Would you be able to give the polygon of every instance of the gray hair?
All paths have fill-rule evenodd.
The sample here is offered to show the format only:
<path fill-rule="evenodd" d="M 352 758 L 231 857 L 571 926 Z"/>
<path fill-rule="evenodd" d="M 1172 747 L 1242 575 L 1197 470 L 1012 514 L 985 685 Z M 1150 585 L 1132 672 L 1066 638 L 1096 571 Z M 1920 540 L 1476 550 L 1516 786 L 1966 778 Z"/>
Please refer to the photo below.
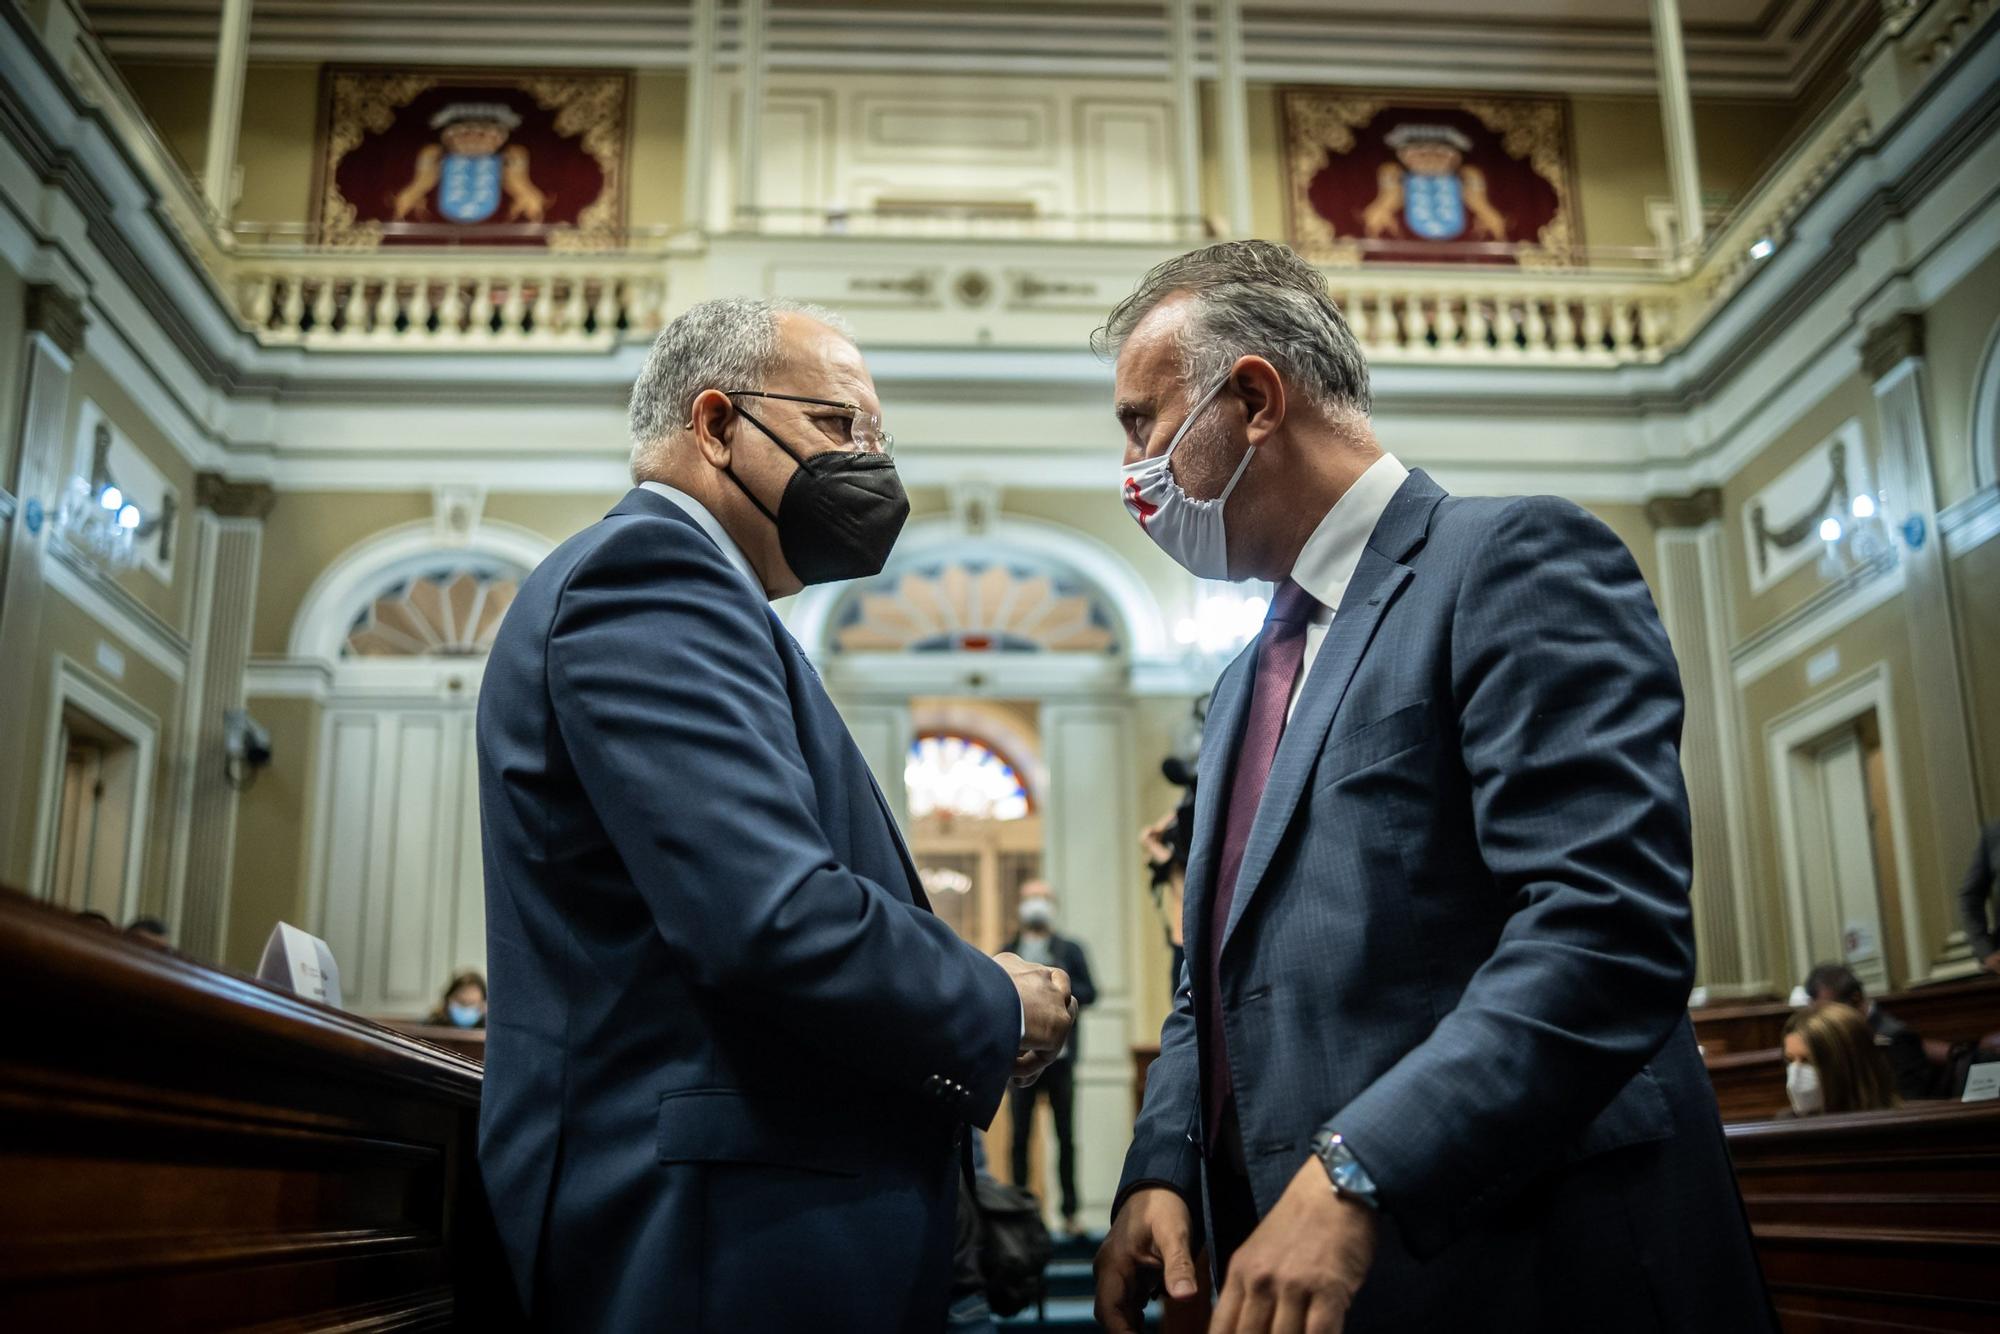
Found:
<path fill-rule="evenodd" d="M 1372 405 L 1368 366 L 1353 333 L 1328 294 L 1322 276 L 1287 246 L 1258 239 L 1222 242 L 1168 260 L 1154 267 L 1091 337 L 1097 353 L 1113 359 L 1144 317 L 1169 297 L 1185 292 L 1191 299 L 1190 314 L 1179 329 L 1177 341 L 1188 395 L 1194 397 L 1221 379 L 1240 356 L 1254 354 L 1266 358 L 1314 407 L 1331 416 L 1370 413 Z"/>
<path fill-rule="evenodd" d="M 634 481 L 661 459 L 666 441 L 688 425 L 693 401 L 703 390 L 758 387 L 776 368 L 780 358 L 778 316 L 790 312 L 817 320 L 852 342 L 852 332 L 840 316 L 821 307 L 787 300 L 733 297 L 712 299 L 694 305 L 667 324 L 655 340 L 631 392 L 629 404 L 630 462 Z"/>

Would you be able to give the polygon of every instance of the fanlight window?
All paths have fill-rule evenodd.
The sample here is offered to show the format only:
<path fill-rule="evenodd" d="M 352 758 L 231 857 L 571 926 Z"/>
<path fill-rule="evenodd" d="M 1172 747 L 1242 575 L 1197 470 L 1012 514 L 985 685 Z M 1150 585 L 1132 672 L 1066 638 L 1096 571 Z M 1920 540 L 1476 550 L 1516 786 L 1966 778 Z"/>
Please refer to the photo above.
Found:
<path fill-rule="evenodd" d="M 943 734 L 921 737 L 910 747 L 905 776 L 910 815 L 915 820 L 937 813 L 958 818 L 1006 821 L 1025 818 L 1032 810 L 1028 792 L 1014 768 L 982 742 L 960 735 Z"/>
<path fill-rule="evenodd" d="M 1058 571 L 1010 562 L 985 563 L 955 560 L 882 576 L 853 594 L 835 616 L 834 648 L 842 652 L 1114 652 L 1119 648 L 1111 617 L 1090 588 Z"/>
<path fill-rule="evenodd" d="M 397 581 L 369 602 L 357 617 L 345 641 L 343 657 L 456 657 L 485 655 L 517 590 L 517 574 L 510 570 L 464 567 L 420 573 Z"/>

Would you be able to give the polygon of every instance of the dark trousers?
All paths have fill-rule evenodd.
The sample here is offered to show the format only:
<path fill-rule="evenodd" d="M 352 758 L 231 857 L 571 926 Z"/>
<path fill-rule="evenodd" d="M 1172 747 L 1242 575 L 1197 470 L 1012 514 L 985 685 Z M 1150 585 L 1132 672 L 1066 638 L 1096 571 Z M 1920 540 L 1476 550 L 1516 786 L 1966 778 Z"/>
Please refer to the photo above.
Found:
<path fill-rule="evenodd" d="M 1075 1182 L 1073 1120 L 1074 1080 L 1074 1061 L 1065 1058 L 1048 1067 L 1033 1086 L 1010 1090 L 1012 1126 L 1012 1175 L 1014 1184 L 1027 1188 L 1029 1146 L 1037 1098 L 1046 1092 L 1050 1103 L 1058 1145 L 1058 1173 L 1063 1217 L 1075 1217 L 1079 1207 Z"/>
<path fill-rule="evenodd" d="M 1212 1148 L 1206 1154 L 1206 1182 L 1212 1231 L 1208 1240 L 1218 1291 L 1234 1251 L 1246 1242 L 1260 1220 L 1251 1186 L 1233 1099 L 1225 1105 Z"/>

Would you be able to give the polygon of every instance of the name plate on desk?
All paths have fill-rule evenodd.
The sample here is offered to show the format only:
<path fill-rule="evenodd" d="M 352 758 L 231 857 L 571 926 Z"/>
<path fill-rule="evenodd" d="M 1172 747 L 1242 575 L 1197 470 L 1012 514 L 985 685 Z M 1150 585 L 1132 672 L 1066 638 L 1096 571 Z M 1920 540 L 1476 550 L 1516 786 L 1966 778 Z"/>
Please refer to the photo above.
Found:
<path fill-rule="evenodd" d="M 282 921 L 274 930 L 267 944 L 257 974 L 259 979 L 277 985 L 303 998 L 321 1001 L 338 1009 L 342 1004 L 338 968 L 326 942 Z"/>
<path fill-rule="evenodd" d="M 2000 1061 L 1988 1061 L 1971 1065 L 1968 1069 L 1966 1082 L 1961 1101 L 1970 1103 L 2000 1098 Z"/>

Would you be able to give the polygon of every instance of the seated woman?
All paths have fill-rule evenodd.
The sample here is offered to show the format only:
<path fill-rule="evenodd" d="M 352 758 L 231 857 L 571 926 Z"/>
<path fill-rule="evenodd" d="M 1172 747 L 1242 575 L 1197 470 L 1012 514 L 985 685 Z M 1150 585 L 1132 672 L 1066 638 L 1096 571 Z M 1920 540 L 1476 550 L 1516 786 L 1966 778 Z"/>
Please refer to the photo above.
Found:
<path fill-rule="evenodd" d="M 1902 1105 L 1889 1064 L 1861 1012 L 1843 1004 L 1832 1003 L 1796 1012 L 1786 1025 L 1783 1043 L 1787 1065 L 1786 1090 L 1794 1116 L 1803 1116 L 1894 1108 Z"/>
<path fill-rule="evenodd" d="M 427 1019 L 429 1024 L 470 1029 L 483 1029 L 486 1023 L 487 991 L 482 973 L 467 969 L 454 976 L 444 991 L 440 1004 Z"/>

